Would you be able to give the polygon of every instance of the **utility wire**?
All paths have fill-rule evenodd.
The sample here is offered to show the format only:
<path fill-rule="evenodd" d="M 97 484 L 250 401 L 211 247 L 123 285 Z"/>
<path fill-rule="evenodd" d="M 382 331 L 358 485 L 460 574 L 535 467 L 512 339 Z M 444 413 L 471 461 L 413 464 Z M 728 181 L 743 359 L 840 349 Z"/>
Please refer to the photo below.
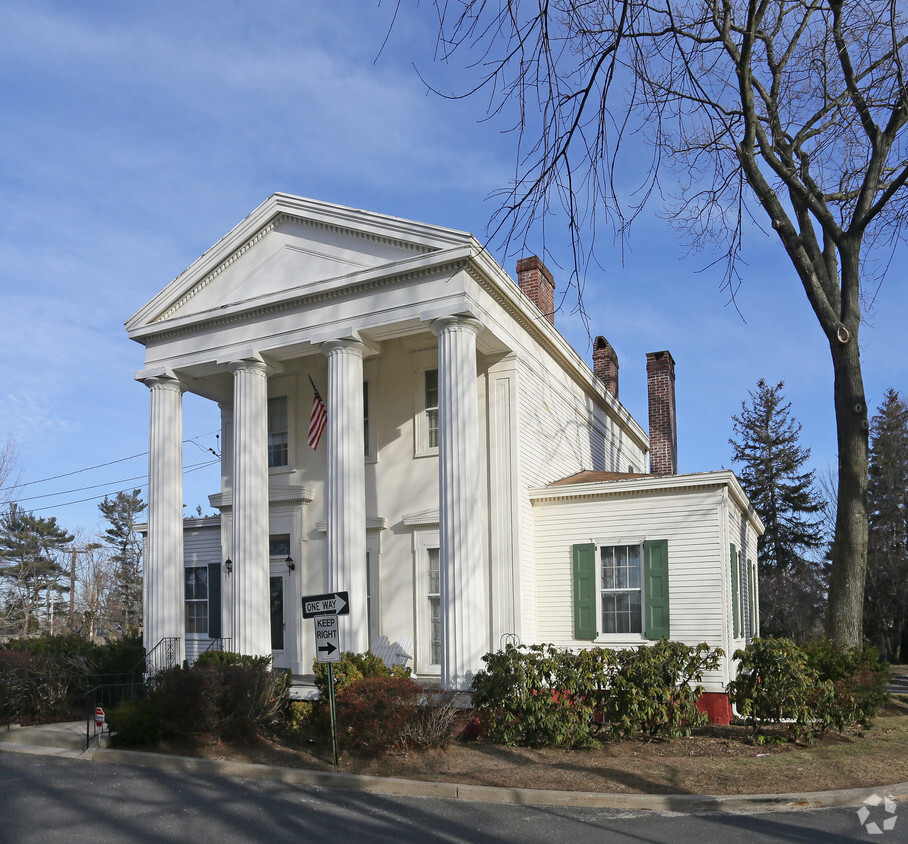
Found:
<path fill-rule="evenodd" d="M 131 492 L 134 487 L 128 487 L 120 490 L 110 491 L 102 495 L 96 495 L 81 499 L 34 509 L 29 512 L 39 512 L 47 510 L 56 509 L 74 504 L 83 503 L 89 501 L 102 499 L 110 495 L 115 495 L 120 492 Z M 188 468 L 183 471 L 183 475 L 214 465 L 220 461 L 215 460 L 196 465 L 192 468 Z"/>
<path fill-rule="evenodd" d="M 148 450 L 144 452 L 121 458 L 100 464 L 45 478 L 13 485 L 9 487 L 10 490 L 17 489 L 62 478 L 127 461 L 148 455 Z M 220 433 L 216 430 L 191 438 L 183 439 L 183 444 L 192 443 L 205 450 L 203 447 L 199 446 L 196 440 L 206 436 Z"/>

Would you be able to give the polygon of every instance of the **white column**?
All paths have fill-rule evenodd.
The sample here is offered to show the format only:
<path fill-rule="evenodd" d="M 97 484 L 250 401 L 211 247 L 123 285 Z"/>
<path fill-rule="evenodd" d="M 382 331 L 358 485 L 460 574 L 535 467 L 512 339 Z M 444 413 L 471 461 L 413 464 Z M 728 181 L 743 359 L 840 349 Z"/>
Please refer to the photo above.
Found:
<path fill-rule="evenodd" d="M 441 633 L 442 637 L 441 680 L 443 688 L 468 689 L 475 672 L 482 667 L 481 657 L 488 651 L 488 616 L 485 594 L 481 523 L 480 451 L 476 361 L 476 336 L 482 325 L 474 319 L 452 317 L 434 321 L 431 328 L 438 335 L 439 386 L 439 477 Z"/>
<path fill-rule="evenodd" d="M 350 599 L 350 615 L 339 617 L 339 637 L 341 650 L 363 652 L 368 649 L 365 490 L 363 406 L 363 344 L 353 340 L 336 340 L 322 344 L 321 349 L 328 356 L 327 425 L 327 541 L 328 591 L 348 591 Z"/>
<path fill-rule="evenodd" d="M 254 655 L 271 655 L 268 541 L 269 535 L 267 444 L 267 366 L 262 360 L 252 358 L 230 363 L 234 378 L 233 472 L 233 499 L 232 504 L 233 532 L 232 555 L 233 569 L 229 591 L 233 595 L 232 618 L 232 648 L 239 653 Z"/>
<path fill-rule="evenodd" d="M 182 479 L 182 389 L 177 378 L 169 373 L 142 379 L 150 391 L 150 422 L 148 500 L 148 535 L 145 564 L 144 646 L 149 653 L 163 638 L 174 637 L 181 641 L 175 657 L 181 662 L 184 657 L 184 589 L 182 515 L 183 496 Z"/>

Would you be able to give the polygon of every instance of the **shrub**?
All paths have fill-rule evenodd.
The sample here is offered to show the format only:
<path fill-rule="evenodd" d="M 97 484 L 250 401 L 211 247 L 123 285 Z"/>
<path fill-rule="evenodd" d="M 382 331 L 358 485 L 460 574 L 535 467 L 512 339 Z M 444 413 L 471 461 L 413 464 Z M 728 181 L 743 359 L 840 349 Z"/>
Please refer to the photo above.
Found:
<path fill-rule="evenodd" d="M 755 736 L 760 735 L 766 725 L 786 723 L 793 736 L 812 735 L 812 730 L 825 731 L 832 721 L 834 692 L 832 681 L 821 680 L 816 670 L 811 667 L 804 652 L 788 639 L 766 639 L 756 638 L 745 649 L 736 651 L 733 656 L 739 663 L 737 678 L 728 685 L 729 698 L 751 725 Z"/>
<path fill-rule="evenodd" d="M 156 700 L 145 698 L 124 701 L 106 714 L 107 722 L 112 733 L 112 743 L 117 746 L 136 746 L 151 745 L 160 741 L 163 735 L 160 713 Z"/>
<path fill-rule="evenodd" d="M 345 741 L 354 747 L 372 751 L 377 751 L 406 746 L 405 734 L 417 718 L 417 703 L 422 693 L 420 685 L 409 678 L 381 676 L 360 678 L 345 685 L 336 696 L 338 731 Z"/>
<path fill-rule="evenodd" d="M 172 667 L 159 674 L 152 696 L 157 703 L 163 734 L 167 736 L 176 736 L 207 733 L 219 734 L 219 716 L 217 703 L 218 671 L 209 667 L 189 667 L 184 665 Z"/>
<path fill-rule="evenodd" d="M 369 651 L 362 653 L 345 651 L 341 653 L 338 661 L 332 664 L 335 689 L 335 694 L 351 683 L 359 679 L 379 677 L 410 678 L 410 668 L 399 666 L 387 667 L 378 656 Z M 323 663 L 313 660 L 313 670 L 320 700 L 325 701 L 328 697 L 328 663 Z"/>
<path fill-rule="evenodd" d="M 480 718 L 484 733 L 493 740 L 509 746 L 524 744 L 530 745 L 587 746 L 594 742 L 592 734 L 594 710 L 607 684 L 614 664 L 612 651 L 593 649 L 576 654 L 547 645 L 518 646 L 508 645 L 505 649 L 483 656 L 486 668 L 477 673 L 472 683 L 473 705 Z"/>
<path fill-rule="evenodd" d="M 868 721 L 874 717 L 878 709 L 889 700 L 888 690 L 889 668 L 876 647 L 868 645 L 860 648 L 840 649 L 829 639 L 806 643 L 803 648 L 809 665 L 816 670 L 821 680 L 831 680 L 834 685 L 833 720 L 839 730 L 856 720 Z"/>
<path fill-rule="evenodd" d="M 25 647 L 0 652 L 0 719 L 5 722 L 39 723 L 57 720 L 66 720 L 79 710 L 81 695 L 87 685 L 88 667 L 84 655 L 64 655 L 29 651 Z"/>
<path fill-rule="evenodd" d="M 302 732 L 313 725 L 313 718 L 315 710 L 315 704 L 311 701 L 290 700 L 284 711 L 284 721 L 282 727 L 282 731 L 289 735 Z"/>
<path fill-rule="evenodd" d="M 693 647 L 663 639 L 653 644 L 618 652 L 616 656 L 617 667 L 602 705 L 602 719 L 609 724 L 612 736 L 617 738 L 634 736 L 641 732 L 652 736 L 663 735 L 674 738 L 690 734 L 691 728 L 708 723 L 708 716 L 697 709 L 697 701 L 702 691 L 701 683 L 704 670 L 716 670 L 723 652 L 704 643 Z"/>
<path fill-rule="evenodd" d="M 194 666 L 199 668 L 210 667 L 220 668 L 228 666 L 239 665 L 249 667 L 260 667 L 270 668 L 271 657 L 255 656 L 226 651 L 206 651 L 197 657 Z"/>
<path fill-rule="evenodd" d="M 438 748 L 446 748 L 461 728 L 458 719 L 459 710 L 456 705 L 454 694 L 450 692 L 435 693 L 431 698 L 423 697 L 415 706 L 411 718 L 405 723 L 401 733 L 401 741 L 406 747 L 419 749 Z"/>

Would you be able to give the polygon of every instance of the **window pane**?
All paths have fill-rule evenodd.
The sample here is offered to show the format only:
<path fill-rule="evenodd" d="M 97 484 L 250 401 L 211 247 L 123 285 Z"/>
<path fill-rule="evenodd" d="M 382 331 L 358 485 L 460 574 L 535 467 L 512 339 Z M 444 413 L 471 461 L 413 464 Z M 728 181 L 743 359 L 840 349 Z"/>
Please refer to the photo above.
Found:
<path fill-rule="evenodd" d="M 206 567 L 192 567 L 184 569 L 185 577 L 185 600 L 207 600 L 208 595 L 207 582 L 208 571 Z"/>
<path fill-rule="evenodd" d="M 441 664 L 441 628 L 440 599 L 440 553 L 439 548 L 428 548 L 427 552 L 428 562 L 428 619 L 430 643 L 430 664 Z"/>
<path fill-rule="evenodd" d="M 440 594 L 440 553 L 438 548 L 428 548 L 428 562 L 429 584 L 428 590 L 429 594 Z"/>
<path fill-rule="evenodd" d="M 288 397 L 279 397 L 268 400 L 268 462 L 269 468 L 287 466 L 289 461 L 288 452 Z"/>
<path fill-rule="evenodd" d="M 363 382 L 363 411 L 364 449 L 364 455 L 369 456 L 370 452 L 369 421 L 369 395 L 368 382 Z"/>
<path fill-rule="evenodd" d="M 272 650 L 284 650 L 284 609 L 283 576 L 270 577 L 270 611 L 271 633 L 271 644 Z"/>
<path fill-rule="evenodd" d="M 600 548 L 601 582 L 601 600 L 602 632 L 608 634 L 638 634 L 642 632 L 641 593 L 641 549 L 639 545 L 607 546 Z"/>
<path fill-rule="evenodd" d="M 438 448 L 438 369 L 425 371 L 425 403 L 427 447 L 432 448 Z"/>
<path fill-rule="evenodd" d="M 208 630 L 208 604 L 207 600 L 201 601 L 187 600 L 185 606 L 186 634 L 207 634 Z"/>
<path fill-rule="evenodd" d="M 283 560 L 290 555 L 290 540 L 289 535 L 284 536 L 278 535 L 269 537 L 269 557 L 279 557 Z"/>

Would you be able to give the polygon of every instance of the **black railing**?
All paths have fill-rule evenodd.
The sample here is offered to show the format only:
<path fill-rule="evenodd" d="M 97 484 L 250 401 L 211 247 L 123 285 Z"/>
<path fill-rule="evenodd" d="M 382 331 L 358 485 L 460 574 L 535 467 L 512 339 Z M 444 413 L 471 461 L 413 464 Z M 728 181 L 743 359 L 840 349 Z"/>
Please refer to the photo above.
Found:
<path fill-rule="evenodd" d="M 86 725 L 86 749 L 93 740 L 104 733 L 104 723 L 98 726 L 96 717 L 97 709 L 114 708 L 124 701 L 144 696 L 158 674 L 177 665 L 180 651 L 180 637 L 164 637 L 133 667 L 128 680 L 119 682 L 99 684 L 88 690 L 83 696 Z"/>
<path fill-rule="evenodd" d="M 201 653 L 214 652 L 230 652 L 232 645 L 232 638 L 226 637 L 219 637 L 217 638 L 213 638 L 208 645 Z"/>

